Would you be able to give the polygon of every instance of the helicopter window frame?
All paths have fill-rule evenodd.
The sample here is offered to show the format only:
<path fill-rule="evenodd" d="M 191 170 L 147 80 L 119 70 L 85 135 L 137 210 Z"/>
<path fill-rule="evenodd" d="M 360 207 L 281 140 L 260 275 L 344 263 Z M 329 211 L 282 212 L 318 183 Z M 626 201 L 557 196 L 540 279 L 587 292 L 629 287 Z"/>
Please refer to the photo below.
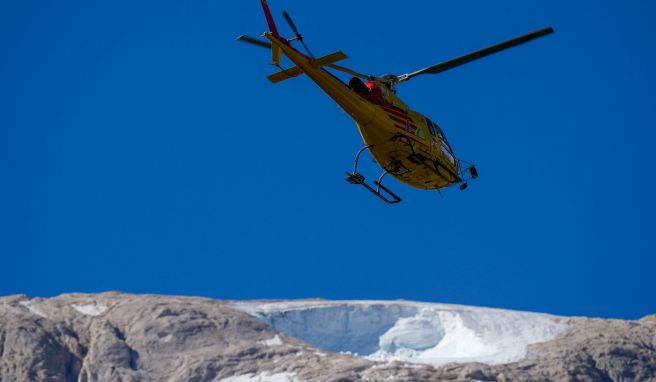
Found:
<path fill-rule="evenodd" d="M 456 164 L 455 160 L 455 156 L 452 151 L 450 147 L 446 141 L 442 141 L 441 144 L 441 150 L 442 152 L 452 164 Z"/>
<path fill-rule="evenodd" d="M 433 126 L 433 122 L 430 119 L 426 118 L 426 124 L 428 127 L 430 134 L 434 137 L 438 136 Z"/>
<path fill-rule="evenodd" d="M 428 125 L 433 127 L 441 143 L 441 149 L 443 152 L 446 151 L 445 155 L 446 155 L 452 163 L 456 163 L 454 161 L 455 155 L 443 131 L 438 124 L 431 120 L 427 119 Z"/>
<path fill-rule="evenodd" d="M 435 129 L 440 140 L 444 142 L 449 147 L 450 151 L 452 151 L 450 147 L 450 145 L 443 131 L 439 126 L 438 124 L 432 121 L 431 121 L 434 126 Z"/>
<path fill-rule="evenodd" d="M 443 131 L 442 130 L 437 124 L 433 122 L 434 125 L 438 136 L 441 140 L 446 141 L 446 138 Z"/>

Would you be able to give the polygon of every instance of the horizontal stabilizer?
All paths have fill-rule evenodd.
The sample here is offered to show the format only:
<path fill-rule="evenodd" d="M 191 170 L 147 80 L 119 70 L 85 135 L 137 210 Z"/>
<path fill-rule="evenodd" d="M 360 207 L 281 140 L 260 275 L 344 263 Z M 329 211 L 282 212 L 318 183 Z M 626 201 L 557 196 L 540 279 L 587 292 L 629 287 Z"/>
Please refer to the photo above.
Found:
<path fill-rule="evenodd" d="M 346 54 L 340 51 L 335 52 L 327 55 L 313 60 L 311 62 L 312 66 L 318 68 L 324 66 L 329 66 L 336 62 L 343 60 L 347 58 Z M 300 67 L 296 66 L 291 68 L 282 70 L 267 77 L 271 82 L 276 83 L 283 81 L 290 78 L 296 77 L 302 74 L 304 72 Z"/>
<path fill-rule="evenodd" d="M 349 57 L 346 54 L 341 51 L 337 51 L 322 57 L 316 59 L 312 61 L 312 65 L 318 68 L 319 67 L 334 63 L 345 59 Z"/>
<path fill-rule="evenodd" d="M 277 83 L 285 80 L 291 78 L 299 76 L 303 73 L 302 69 L 297 66 L 291 68 L 280 71 L 266 77 L 273 83 Z"/>

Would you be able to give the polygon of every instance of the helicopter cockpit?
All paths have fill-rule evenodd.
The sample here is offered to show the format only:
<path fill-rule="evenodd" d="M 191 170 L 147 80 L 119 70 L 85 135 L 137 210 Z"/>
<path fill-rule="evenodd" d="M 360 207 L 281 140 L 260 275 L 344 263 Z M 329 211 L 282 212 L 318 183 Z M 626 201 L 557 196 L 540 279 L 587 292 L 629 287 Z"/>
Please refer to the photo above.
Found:
<path fill-rule="evenodd" d="M 375 104 L 383 106 L 391 106 L 400 107 L 406 109 L 408 108 L 404 102 L 396 96 L 395 91 L 389 82 L 378 79 L 370 79 L 366 82 L 363 82 L 359 77 L 352 77 L 348 84 L 348 87 L 367 100 Z"/>
<path fill-rule="evenodd" d="M 387 105 L 388 103 L 384 96 L 382 91 L 378 85 L 374 81 L 370 81 L 364 82 L 358 77 L 353 77 L 349 83 L 349 87 L 354 91 L 369 101 L 375 104 L 382 105 Z"/>

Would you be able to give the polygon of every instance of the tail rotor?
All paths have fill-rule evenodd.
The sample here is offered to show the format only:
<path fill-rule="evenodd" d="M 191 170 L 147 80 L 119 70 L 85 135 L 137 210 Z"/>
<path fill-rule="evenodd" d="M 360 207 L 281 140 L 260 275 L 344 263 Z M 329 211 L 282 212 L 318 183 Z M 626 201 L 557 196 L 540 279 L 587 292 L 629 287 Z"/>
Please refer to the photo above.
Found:
<path fill-rule="evenodd" d="M 306 51 L 310 57 L 315 58 L 306 44 L 304 43 L 303 38 L 295 24 L 289 15 L 285 10 L 282 14 L 285 19 L 296 36 L 292 38 L 287 41 L 292 41 L 297 40 L 301 43 Z"/>

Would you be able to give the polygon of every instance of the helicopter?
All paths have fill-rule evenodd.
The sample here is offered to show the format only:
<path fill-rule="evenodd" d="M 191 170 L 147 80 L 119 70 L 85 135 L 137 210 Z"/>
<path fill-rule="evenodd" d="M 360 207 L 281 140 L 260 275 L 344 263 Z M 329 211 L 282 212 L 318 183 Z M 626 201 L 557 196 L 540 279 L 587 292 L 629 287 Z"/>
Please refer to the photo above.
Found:
<path fill-rule="evenodd" d="M 383 184 L 383 178 L 389 174 L 401 182 L 418 189 L 437 190 L 458 184 L 461 191 L 466 189 L 469 181 L 478 177 L 475 165 L 457 158 L 441 127 L 428 117 L 411 109 L 397 95 L 396 86 L 422 74 L 436 74 L 549 34 L 555 31 L 549 26 L 443 62 L 412 72 L 400 75 L 386 74 L 381 76 L 367 75 L 335 63 L 347 59 L 346 53 L 338 51 L 316 58 L 305 43 L 297 27 L 287 12 L 283 10 L 282 14 L 295 36 L 287 39 L 280 34 L 266 0 L 260 0 L 269 30 L 262 35 L 266 40 L 240 35 L 237 40 L 271 50 L 272 64 L 281 70 L 266 77 L 274 84 L 305 74 L 344 110 L 354 120 L 365 145 L 355 155 L 353 170 L 346 173 L 346 179 L 349 183 L 362 186 L 386 203 L 393 204 L 403 201 L 400 197 Z M 384 172 L 372 183 L 367 182 L 365 176 L 358 172 L 358 162 L 362 153 L 368 150 Z M 339 71 L 353 76 L 347 84 L 326 69 Z M 295 66 L 283 68 L 280 63 L 284 54 Z M 296 41 L 301 44 L 306 53 L 301 52 L 291 45 Z"/>

